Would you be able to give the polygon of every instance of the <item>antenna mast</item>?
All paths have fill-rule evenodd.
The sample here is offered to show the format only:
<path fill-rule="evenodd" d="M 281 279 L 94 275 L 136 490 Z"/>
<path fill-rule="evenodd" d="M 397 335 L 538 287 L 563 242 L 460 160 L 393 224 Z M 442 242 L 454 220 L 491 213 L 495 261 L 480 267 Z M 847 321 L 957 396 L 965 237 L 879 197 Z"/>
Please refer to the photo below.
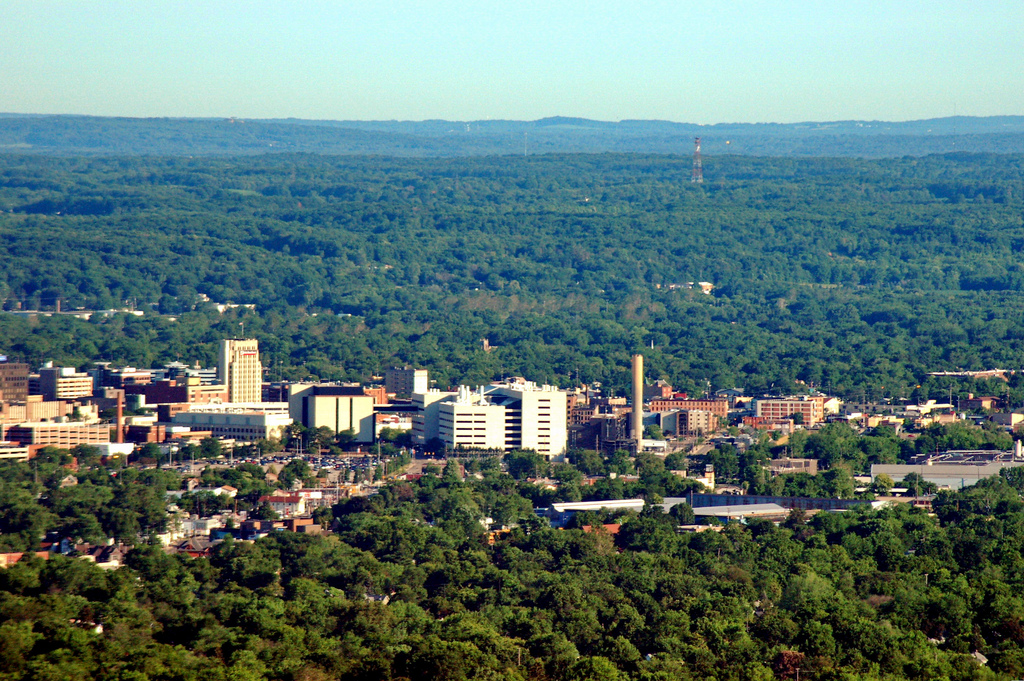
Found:
<path fill-rule="evenodd" d="M 703 183 L 702 164 L 700 144 L 701 138 L 696 136 L 694 143 L 693 167 L 691 179 L 691 183 Z"/>

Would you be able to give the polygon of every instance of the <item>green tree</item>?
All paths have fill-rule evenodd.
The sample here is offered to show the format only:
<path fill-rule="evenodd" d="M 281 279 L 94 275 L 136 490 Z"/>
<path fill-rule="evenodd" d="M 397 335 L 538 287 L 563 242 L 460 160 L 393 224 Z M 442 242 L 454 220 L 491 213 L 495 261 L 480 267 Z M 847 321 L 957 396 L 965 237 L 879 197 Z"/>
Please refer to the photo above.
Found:
<path fill-rule="evenodd" d="M 531 450 L 515 450 L 505 455 L 504 461 L 512 477 L 518 480 L 530 477 L 540 477 L 547 474 L 548 466 L 546 459 L 541 455 Z"/>
<path fill-rule="evenodd" d="M 578 449 L 570 449 L 566 455 L 571 464 L 583 473 L 587 475 L 599 475 L 605 473 L 605 462 L 598 452 L 592 450 Z"/>
<path fill-rule="evenodd" d="M 160 446 L 153 442 L 147 442 L 139 451 L 138 455 L 140 460 L 151 461 L 159 464 L 161 456 Z"/>
<path fill-rule="evenodd" d="M 886 496 L 895 485 L 895 483 L 890 476 L 883 473 L 875 477 L 870 488 L 874 494 L 881 496 Z"/>
<path fill-rule="evenodd" d="M 669 514 L 675 521 L 678 525 L 689 525 L 695 523 L 695 516 L 693 508 L 687 503 L 684 502 L 673 505 L 669 510 Z"/>
<path fill-rule="evenodd" d="M 666 440 L 660 425 L 655 424 L 651 424 L 644 427 L 644 438 L 656 440 Z"/>
<path fill-rule="evenodd" d="M 207 459 L 218 458 L 222 456 L 222 446 L 220 440 L 212 437 L 208 437 L 201 440 L 199 447 L 199 452 L 200 456 Z"/>

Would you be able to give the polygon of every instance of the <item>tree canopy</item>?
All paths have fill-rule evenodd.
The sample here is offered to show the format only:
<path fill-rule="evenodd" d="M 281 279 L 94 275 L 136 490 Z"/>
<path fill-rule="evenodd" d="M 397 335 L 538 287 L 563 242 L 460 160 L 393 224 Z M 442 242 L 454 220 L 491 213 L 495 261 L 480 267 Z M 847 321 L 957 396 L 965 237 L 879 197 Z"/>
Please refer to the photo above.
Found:
<path fill-rule="evenodd" d="M 80 365 L 101 358 L 144 366 L 177 360 L 215 364 L 215 341 L 241 329 L 258 338 L 270 377 L 362 380 L 392 365 L 427 366 L 440 386 L 516 375 L 562 384 L 597 381 L 624 393 L 631 353 L 644 351 L 650 378 L 666 378 L 681 390 L 728 387 L 789 392 L 811 384 L 850 399 L 945 397 L 952 379 L 926 376 L 929 371 L 1021 366 L 1024 273 L 1016 255 L 1024 238 L 1022 157 L 966 154 L 884 160 L 719 157 L 703 186 L 690 184 L 687 157 L 611 154 L 414 160 L 290 155 L 250 158 L 54 158 L 9 155 L 0 157 L 0 240 L 9 257 L 0 275 L 0 296 L 6 309 L 103 309 L 135 307 L 147 316 L 0 318 L 8 356 Z M 715 284 L 710 296 L 686 287 L 697 280 Z M 1016 381 L 1010 387 L 1011 403 L 1024 405 L 1024 393 Z M 978 387 L 965 379 L 952 387 L 962 396 Z"/>

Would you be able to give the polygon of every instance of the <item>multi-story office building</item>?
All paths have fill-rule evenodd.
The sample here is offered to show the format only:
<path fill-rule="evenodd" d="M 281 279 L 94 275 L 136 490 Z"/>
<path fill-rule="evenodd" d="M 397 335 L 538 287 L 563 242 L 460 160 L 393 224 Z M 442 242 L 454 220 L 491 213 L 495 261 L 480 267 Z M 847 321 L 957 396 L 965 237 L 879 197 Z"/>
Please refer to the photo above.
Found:
<path fill-rule="evenodd" d="M 569 408 L 568 418 L 570 426 L 578 426 L 586 424 L 593 420 L 599 412 L 595 405 L 582 405 Z"/>
<path fill-rule="evenodd" d="M 443 401 L 438 404 L 437 428 L 439 437 L 447 446 L 455 448 L 489 449 L 505 451 L 507 436 L 506 409 L 503 405 L 496 404 L 484 393 L 483 389 L 473 393 L 468 386 L 461 386 L 454 399 Z"/>
<path fill-rule="evenodd" d="M 86 372 L 94 378 L 94 384 L 96 388 L 104 387 L 122 389 L 128 386 L 149 384 L 153 379 L 153 371 L 130 367 L 114 368 L 111 362 L 95 362 L 93 367 Z"/>
<path fill-rule="evenodd" d="M 41 395 L 29 395 L 23 401 L 13 402 L 4 401 L 0 403 L 0 424 L 13 424 L 27 422 L 40 422 L 58 419 L 69 416 L 74 412 L 77 403 L 61 400 L 44 401 Z"/>
<path fill-rule="evenodd" d="M 417 444 L 422 446 L 439 437 L 439 414 L 440 404 L 455 397 L 458 393 L 454 392 L 435 390 L 412 393 L 412 404 L 416 410 L 412 418 L 412 427 L 413 441 Z"/>
<path fill-rule="evenodd" d="M 110 443 L 111 425 L 105 424 L 58 423 L 23 423 L 6 428 L 5 439 L 11 441 L 30 446 L 33 452 L 42 447 L 47 446 L 69 449 L 80 444 L 87 444 Z"/>
<path fill-rule="evenodd" d="M 385 385 L 386 391 L 400 397 L 408 397 L 416 393 L 426 393 L 429 389 L 428 371 L 424 369 L 414 369 L 407 366 L 403 368 L 393 368 L 385 371 Z"/>
<path fill-rule="evenodd" d="M 71 367 L 54 367 L 49 363 L 40 369 L 38 381 L 39 393 L 45 401 L 60 400 L 74 400 L 91 396 L 94 389 L 93 377 L 88 374 L 79 372 Z"/>
<path fill-rule="evenodd" d="M 218 381 L 228 387 L 229 402 L 260 402 L 262 398 L 262 368 L 259 356 L 258 341 L 254 339 L 230 339 L 221 341 L 218 370 Z"/>
<path fill-rule="evenodd" d="M 473 391 L 463 385 L 457 393 L 434 391 L 413 394 L 413 404 L 420 409 L 413 420 L 413 436 L 417 443 L 424 444 L 435 437 L 440 438 L 449 447 L 465 447 L 503 450 L 530 449 L 549 457 L 559 457 L 564 453 L 567 442 L 567 394 L 550 385 L 539 386 L 523 380 L 515 383 L 493 384 Z"/>
<path fill-rule="evenodd" d="M 15 401 L 24 401 L 28 395 L 29 364 L 24 363 L 16 363 L 0 362 L 0 401 L 10 402 Z"/>
<path fill-rule="evenodd" d="M 220 372 L 219 367 L 209 368 L 203 368 L 196 364 L 191 367 L 185 364 L 178 362 L 172 362 L 159 369 L 152 369 L 152 380 L 170 380 L 190 378 L 199 378 L 202 385 L 218 384 Z"/>
<path fill-rule="evenodd" d="M 293 421 L 289 414 L 252 410 L 243 410 L 235 411 L 214 409 L 211 405 L 201 410 L 179 412 L 173 416 L 173 424 L 180 426 L 184 426 L 203 431 L 210 431 L 213 437 L 250 441 L 261 439 L 281 439 L 285 430 Z"/>
<path fill-rule="evenodd" d="M 823 420 L 823 408 L 824 398 L 809 396 L 796 396 L 785 398 L 768 398 L 755 400 L 755 416 L 768 419 L 787 419 L 799 414 L 804 426 L 811 427 Z"/>
<path fill-rule="evenodd" d="M 665 412 L 675 410 L 695 410 L 708 411 L 725 420 L 728 416 L 729 404 L 728 400 L 722 399 L 652 399 L 649 403 L 649 409 L 653 412 Z"/>
<path fill-rule="evenodd" d="M 317 428 L 325 426 L 336 433 L 351 431 L 356 443 L 372 443 L 375 439 L 374 397 L 365 394 L 363 388 L 358 386 L 291 384 L 289 395 L 289 413 L 294 420 L 309 428 Z"/>
<path fill-rule="evenodd" d="M 229 402 L 229 393 L 227 385 L 204 385 L 198 377 L 183 377 L 172 380 L 161 380 L 143 385 L 130 385 L 125 388 L 125 393 L 132 395 L 143 395 L 146 405 L 155 405 L 179 403 L 200 404 Z"/>
<path fill-rule="evenodd" d="M 493 394 L 506 405 L 506 449 L 530 449 L 549 457 L 563 455 L 567 442 L 567 397 L 565 392 L 549 385 L 538 385 L 525 381 L 494 386 Z"/>
<path fill-rule="evenodd" d="M 588 422 L 571 426 L 568 433 L 569 445 L 576 448 L 594 449 L 609 454 L 619 449 L 635 452 L 636 446 L 636 439 L 631 437 L 631 426 L 629 414 L 603 414 L 597 413 Z"/>
<path fill-rule="evenodd" d="M 713 432 L 718 428 L 719 421 L 718 416 L 709 411 L 692 409 L 661 413 L 660 425 L 664 431 L 674 433 L 679 436 L 688 436 L 703 435 Z"/>
<path fill-rule="evenodd" d="M 29 459 L 30 455 L 30 448 L 26 445 L 22 445 L 12 442 L 0 441 L 0 461 L 25 461 Z"/>
<path fill-rule="evenodd" d="M 374 385 L 375 386 L 363 387 L 364 394 L 372 397 L 375 405 L 382 406 L 388 405 L 389 402 L 387 390 L 384 386 Z"/>

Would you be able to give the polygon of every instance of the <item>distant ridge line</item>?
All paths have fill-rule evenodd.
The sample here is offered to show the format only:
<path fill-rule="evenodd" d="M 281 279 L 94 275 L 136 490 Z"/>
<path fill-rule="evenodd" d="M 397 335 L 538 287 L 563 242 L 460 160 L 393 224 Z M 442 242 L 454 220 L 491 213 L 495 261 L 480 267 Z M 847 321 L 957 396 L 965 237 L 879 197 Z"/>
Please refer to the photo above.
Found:
<path fill-rule="evenodd" d="M 879 157 L 918 156 L 956 152 L 1010 154 L 1024 153 L 1024 116 L 950 117 L 898 122 L 852 120 L 790 123 L 730 123 L 700 124 L 655 120 L 601 121 L 578 117 L 552 116 L 530 121 L 502 120 L 452 121 L 379 121 L 219 118 L 140 118 L 61 114 L 0 113 L 0 153 L 75 155 L 246 155 L 288 152 L 345 155 L 382 155 L 416 157 L 456 157 L 522 153 L 523 133 L 529 134 L 531 156 L 555 153 L 642 153 L 690 155 L 693 136 L 701 136 L 703 153 L 710 160 L 717 155 Z"/>

